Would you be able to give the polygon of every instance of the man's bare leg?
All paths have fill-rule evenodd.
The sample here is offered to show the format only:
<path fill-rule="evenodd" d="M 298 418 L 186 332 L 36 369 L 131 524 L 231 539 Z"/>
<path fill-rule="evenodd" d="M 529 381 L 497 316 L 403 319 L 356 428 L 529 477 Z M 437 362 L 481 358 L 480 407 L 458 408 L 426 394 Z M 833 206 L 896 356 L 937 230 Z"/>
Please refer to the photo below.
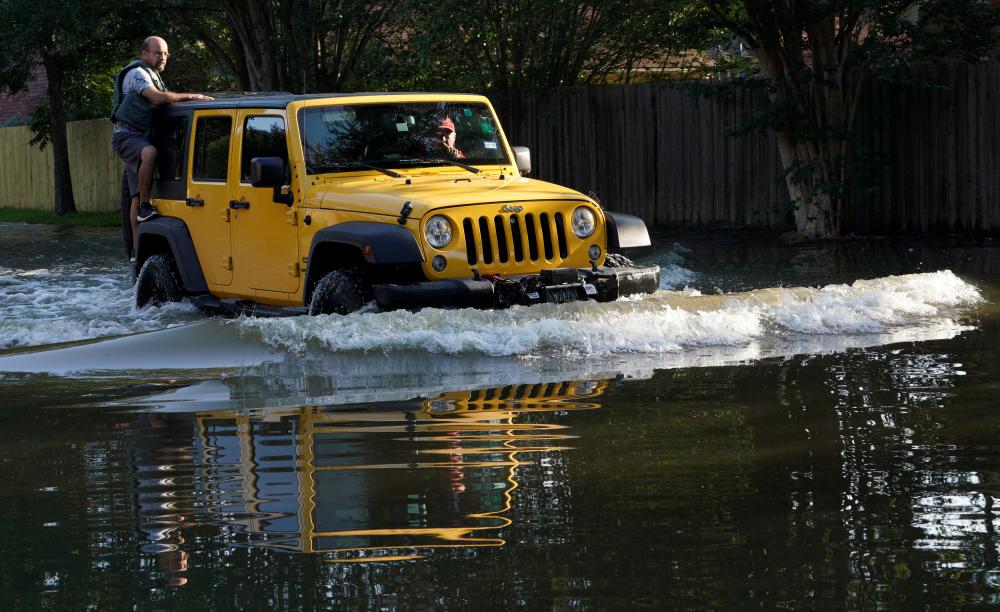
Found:
<path fill-rule="evenodd" d="M 157 154 L 156 148 L 151 145 L 146 145 L 141 152 L 138 172 L 139 194 L 139 202 L 149 202 L 150 200 L 153 171 Z"/>
<path fill-rule="evenodd" d="M 130 220 L 132 235 L 132 240 L 133 250 L 131 257 L 135 257 L 135 250 L 137 246 L 137 235 L 138 229 L 137 212 L 140 196 L 137 194 L 132 196 L 130 204 Z"/>

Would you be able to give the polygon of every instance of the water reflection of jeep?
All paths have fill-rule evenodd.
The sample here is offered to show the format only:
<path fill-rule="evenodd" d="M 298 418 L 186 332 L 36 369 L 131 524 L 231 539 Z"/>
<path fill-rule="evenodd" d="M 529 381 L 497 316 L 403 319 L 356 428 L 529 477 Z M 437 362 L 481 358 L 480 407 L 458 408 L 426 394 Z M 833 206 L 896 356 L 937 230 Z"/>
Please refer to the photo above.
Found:
<path fill-rule="evenodd" d="M 491 307 L 591 299 L 604 301 L 657 290 L 659 267 L 633 265 L 620 250 L 650 245 L 646 226 L 638 217 L 605 211 L 596 200 L 573 190 L 530 178 L 530 155 L 526 148 L 509 146 L 486 97 L 454 94 L 329 94 L 313 95 L 248 96 L 178 104 L 165 108 L 154 126 L 153 140 L 160 152 L 153 194 L 160 216 L 139 226 L 136 253 L 136 306 L 188 299 L 203 309 L 233 314 L 349 313 L 374 300 L 379 308 Z"/>
<path fill-rule="evenodd" d="M 608 381 L 577 380 L 448 392 L 427 399 L 253 410 L 215 410 L 193 413 L 173 412 L 174 406 L 140 416 L 130 446 L 138 494 L 139 531 L 145 533 L 142 552 L 198 554 L 198 546 L 190 531 L 199 530 L 205 542 L 327 554 L 326 561 L 362 560 L 369 562 L 419 558 L 426 549 L 504 546 L 502 530 L 515 519 L 512 504 L 521 466 L 564 449 L 563 443 L 572 436 L 557 417 L 540 418 L 543 413 L 598 409 Z M 208 535 L 206 522 L 221 528 L 217 539 Z"/>

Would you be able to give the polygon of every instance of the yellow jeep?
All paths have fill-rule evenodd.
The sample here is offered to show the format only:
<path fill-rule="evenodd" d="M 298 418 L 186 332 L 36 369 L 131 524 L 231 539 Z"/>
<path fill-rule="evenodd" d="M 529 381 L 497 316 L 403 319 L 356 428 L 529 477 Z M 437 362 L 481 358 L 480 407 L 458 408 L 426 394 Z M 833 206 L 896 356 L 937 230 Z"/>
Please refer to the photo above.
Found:
<path fill-rule="evenodd" d="M 272 315 L 350 313 L 374 300 L 379 308 L 494 307 L 585 299 L 612 300 L 624 295 L 655 291 L 659 283 L 658 266 L 635 266 L 616 251 L 650 245 L 646 227 L 638 217 L 605 211 L 596 200 L 573 190 L 525 177 L 531 170 L 528 149 L 509 146 L 488 99 L 473 94 L 377 94 L 243 96 L 170 105 L 156 119 L 151 140 L 159 150 L 153 200 L 161 216 L 140 224 L 136 242 L 136 306 L 188 298 L 201 309 L 232 314 Z"/>

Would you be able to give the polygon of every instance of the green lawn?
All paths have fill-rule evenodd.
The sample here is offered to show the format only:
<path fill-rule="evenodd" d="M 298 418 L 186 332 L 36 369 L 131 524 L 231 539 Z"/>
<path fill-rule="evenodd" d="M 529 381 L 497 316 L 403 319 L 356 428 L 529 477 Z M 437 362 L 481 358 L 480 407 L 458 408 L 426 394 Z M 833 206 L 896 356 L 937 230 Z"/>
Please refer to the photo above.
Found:
<path fill-rule="evenodd" d="M 57 216 L 50 211 L 27 209 L 19 209 L 4 207 L 0 207 L 0 222 L 19 222 L 43 224 L 72 225 L 94 227 L 118 227 L 121 223 L 120 212 L 80 212 Z"/>

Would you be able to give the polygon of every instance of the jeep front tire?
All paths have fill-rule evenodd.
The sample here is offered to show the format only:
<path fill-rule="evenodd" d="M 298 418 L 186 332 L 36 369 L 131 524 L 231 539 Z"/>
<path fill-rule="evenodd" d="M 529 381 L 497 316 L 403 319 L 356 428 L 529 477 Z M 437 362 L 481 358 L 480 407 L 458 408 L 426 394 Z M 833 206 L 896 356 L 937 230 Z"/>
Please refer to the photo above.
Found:
<path fill-rule="evenodd" d="M 167 254 L 154 254 L 145 261 L 137 277 L 135 288 L 135 308 L 142 308 L 148 305 L 154 305 L 158 306 L 170 302 L 178 302 L 184 298 L 184 292 L 176 271 L 176 267 L 172 257 Z"/>
<path fill-rule="evenodd" d="M 359 271 L 350 269 L 332 271 L 324 276 L 319 282 L 313 292 L 309 307 L 309 315 L 326 314 L 339 314 L 344 315 L 357 311 L 374 298 L 371 286 Z"/>

